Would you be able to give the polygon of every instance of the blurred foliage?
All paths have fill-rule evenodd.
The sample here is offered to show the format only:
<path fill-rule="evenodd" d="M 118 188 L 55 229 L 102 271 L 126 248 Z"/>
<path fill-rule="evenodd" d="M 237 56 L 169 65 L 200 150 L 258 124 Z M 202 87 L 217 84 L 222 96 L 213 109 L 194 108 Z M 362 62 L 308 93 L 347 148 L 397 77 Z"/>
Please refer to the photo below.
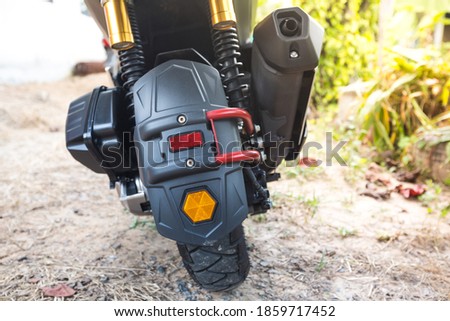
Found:
<path fill-rule="evenodd" d="M 449 103 L 450 91 L 450 55 L 444 57 L 438 52 L 430 50 L 422 50 L 421 58 L 407 52 L 391 52 L 390 61 L 365 97 L 364 102 L 359 112 L 359 122 L 366 133 L 364 138 L 374 145 L 378 151 L 392 150 L 397 152 L 397 157 L 405 153 L 409 144 L 415 141 L 417 131 L 428 131 L 434 128 L 450 125 L 450 107 Z"/>
<path fill-rule="evenodd" d="M 424 48 L 434 44 L 434 29 L 437 24 L 441 23 L 445 25 L 450 23 L 450 19 L 445 17 L 445 11 L 435 11 L 417 12 L 418 7 L 410 3 L 407 5 L 403 5 L 397 4 L 397 7 L 392 16 L 387 19 L 385 37 L 383 45 L 387 48 L 400 45 L 404 47 L 417 48 Z"/>
<path fill-rule="evenodd" d="M 395 0 L 395 4 L 400 7 L 403 6 L 409 6 L 414 8 L 412 9 L 418 12 L 429 11 L 444 11 L 449 10 L 450 6 L 450 0 Z"/>

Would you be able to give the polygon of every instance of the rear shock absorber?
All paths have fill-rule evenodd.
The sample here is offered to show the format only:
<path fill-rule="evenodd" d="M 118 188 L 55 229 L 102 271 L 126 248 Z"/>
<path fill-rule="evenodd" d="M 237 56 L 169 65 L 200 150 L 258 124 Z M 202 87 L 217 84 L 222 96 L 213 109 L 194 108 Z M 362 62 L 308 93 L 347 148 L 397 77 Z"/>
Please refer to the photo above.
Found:
<path fill-rule="evenodd" d="M 236 28 L 236 17 L 232 0 L 209 0 L 209 4 L 211 16 L 211 22 L 213 30 L 212 35 L 213 46 L 217 61 L 217 67 L 220 73 L 223 85 L 228 99 L 229 105 L 233 107 L 248 108 L 248 86 L 242 83 L 241 79 L 245 75 L 239 71 L 243 64 L 237 60 L 241 56 L 238 36 Z"/>
<path fill-rule="evenodd" d="M 127 9 L 134 41 L 134 45 L 131 49 L 118 51 L 119 56 L 122 80 L 124 81 L 123 86 L 126 91 L 127 109 L 130 121 L 131 130 L 135 127 L 133 93 L 132 88 L 136 81 L 142 77 L 146 73 L 145 60 L 141 38 L 137 22 L 134 6 L 131 2 L 127 2 Z"/>
<path fill-rule="evenodd" d="M 137 162 L 136 155 L 132 149 L 133 143 L 132 137 L 135 125 L 135 119 L 133 95 L 133 87 L 137 80 L 141 78 L 146 72 L 145 64 L 145 60 L 141 38 L 135 13 L 133 0 L 102 0 L 101 4 L 104 10 L 106 19 L 110 43 L 113 49 L 119 50 L 118 54 L 120 63 L 120 76 L 123 81 L 123 89 L 124 87 L 126 104 L 125 109 L 126 119 L 119 120 L 126 122 L 125 127 L 126 129 L 123 134 L 123 161 L 130 169 L 129 173 L 119 179 L 124 182 L 134 179 L 137 171 Z"/>
<path fill-rule="evenodd" d="M 246 103 L 248 99 L 248 86 L 240 81 L 244 74 L 239 71 L 242 66 L 242 62 L 238 62 L 238 58 L 241 56 L 239 42 L 236 28 L 233 27 L 225 30 L 214 30 L 212 35 L 215 54 L 216 55 L 218 68 L 221 75 L 222 81 L 230 106 L 243 108 L 247 108 Z"/>

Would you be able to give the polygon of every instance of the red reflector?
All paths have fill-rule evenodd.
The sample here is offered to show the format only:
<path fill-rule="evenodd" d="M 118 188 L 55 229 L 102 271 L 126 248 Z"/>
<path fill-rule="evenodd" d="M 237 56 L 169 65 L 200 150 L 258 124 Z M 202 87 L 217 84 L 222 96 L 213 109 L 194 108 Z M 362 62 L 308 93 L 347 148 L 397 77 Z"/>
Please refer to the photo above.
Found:
<path fill-rule="evenodd" d="M 170 149 L 172 152 L 176 152 L 182 149 L 188 149 L 196 147 L 201 147 L 203 144 L 202 132 L 193 132 L 191 133 L 174 135 L 169 138 Z"/>

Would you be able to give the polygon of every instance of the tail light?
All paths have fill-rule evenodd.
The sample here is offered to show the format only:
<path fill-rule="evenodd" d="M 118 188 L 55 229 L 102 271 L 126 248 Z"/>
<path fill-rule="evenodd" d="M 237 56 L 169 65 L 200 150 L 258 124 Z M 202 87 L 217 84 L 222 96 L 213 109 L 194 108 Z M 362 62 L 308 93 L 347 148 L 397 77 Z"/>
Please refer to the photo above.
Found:
<path fill-rule="evenodd" d="M 198 132 L 195 132 L 180 134 L 169 137 L 169 141 L 170 149 L 173 152 L 177 152 L 181 150 L 189 149 L 197 147 L 201 147 L 203 144 L 203 137 L 201 131 L 196 131 Z"/>

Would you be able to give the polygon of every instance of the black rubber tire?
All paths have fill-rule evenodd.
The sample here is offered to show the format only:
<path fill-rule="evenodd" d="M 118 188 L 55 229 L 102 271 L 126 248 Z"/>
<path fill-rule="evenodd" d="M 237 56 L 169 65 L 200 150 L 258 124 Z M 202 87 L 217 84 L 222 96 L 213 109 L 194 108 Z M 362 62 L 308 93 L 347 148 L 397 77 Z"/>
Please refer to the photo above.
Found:
<path fill-rule="evenodd" d="M 207 246 L 202 246 L 177 243 L 179 251 L 185 267 L 192 278 L 203 288 L 212 291 L 226 291 L 234 289 L 243 282 L 249 273 L 250 265 L 249 259 L 245 242 L 245 238 L 242 225 L 241 225 L 233 231 L 227 236 Z"/>

